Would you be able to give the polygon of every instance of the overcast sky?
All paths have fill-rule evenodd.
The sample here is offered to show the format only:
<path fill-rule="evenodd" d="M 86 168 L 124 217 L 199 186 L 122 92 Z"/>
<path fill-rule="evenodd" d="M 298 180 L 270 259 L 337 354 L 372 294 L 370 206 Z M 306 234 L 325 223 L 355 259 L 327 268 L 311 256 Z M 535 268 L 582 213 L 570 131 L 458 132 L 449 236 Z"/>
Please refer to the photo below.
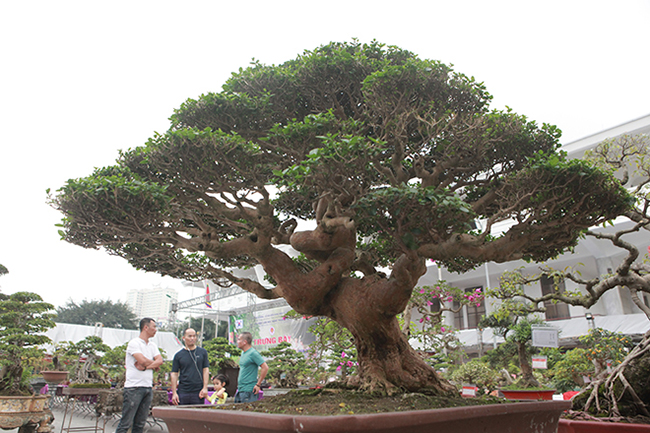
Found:
<path fill-rule="evenodd" d="M 278 64 L 329 41 L 376 40 L 416 52 L 418 56 L 453 64 L 456 70 L 483 82 L 494 97 L 492 108 L 508 107 L 538 122 L 556 124 L 563 132 L 563 144 L 650 113 L 650 58 L 648 54 L 650 1 L 408 1 L 263 1 L 231 2 L 213 1 L 0 1 L 0 262 L 11 272 L 0 279 L 1 292 L 32 291 L 59 307 L 71 299 L 126 301 L 126 291 L 160 285 L 179 289 L 181 301 L 193 295 L 177 281 L 132 269 L 125 260 L 61 242 L 55 226 L 62 216 L 46 204 L 46 188 L 59 189 L 67 179 L 89 175 L 93 168 L 113 164 L 120 150 L 142 145 L 155 131 L 165 132 L 170 114 L 185 100 L 220 88 L 229 75 L 255 58 L 266 64 Z"/>

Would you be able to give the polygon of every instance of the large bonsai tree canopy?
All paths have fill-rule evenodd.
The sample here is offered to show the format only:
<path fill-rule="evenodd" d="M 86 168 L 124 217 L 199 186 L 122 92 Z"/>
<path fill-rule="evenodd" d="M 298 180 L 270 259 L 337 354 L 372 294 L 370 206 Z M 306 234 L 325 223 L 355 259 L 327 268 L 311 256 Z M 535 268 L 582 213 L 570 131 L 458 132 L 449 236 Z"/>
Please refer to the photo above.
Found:
<path fill-rule="evenodd" d="M 490 96 L 483 85 L 437 61 L 425 60 L 397 47 L 355 43 L 331 43 L 278 66 L 253 65 L 232 75 L 219 93 L 209 93 L 185 102 L 171 117 L 171 129 L 150 139 L 144 146 L 122 152 L 115 166 L 98 169 L 86 178 L 69 180 L 51 200 L 64 214 L 62 235 L 66 241 L 88 248 L 102 248 L 129 261 L 136 268 L 184 279 L 228 280 L 264 299 L 283 297 L 300 314 L 329 316 L 350 330 L 356 340 L 359 362 L 358 384 L 370 389 L 452 389 L 414 353 L 398 326 L 396 315 L 403 311 L 419 278 L 426 272 L 425 259 L 434 259 L 456 272 L 467 270 L 486 261 L 545 260 L 576 244 L 584 229 L 612 218 L 628 208 L 629 198 L 613 177 L 580 161 L 567 161 L 557 151 L 560 131 L 552 125 L 541 126 L 509 111 L 489 111 Z M 261 264 L 277 285 L 269 290 L 257 282 L 236 277 L 228 269 Z M 311 266 L 293 260 L 278 247 L 284 244 L 292 246 L 310 260 Z M 296 232 L 296 218 L 315 221 L 315 230 Z M 494 224 L 513 219 L 514 223 L 505 233 L 493 235 Z M 391 269 L 390 277 L 376 271 L 385 265 Z"/>

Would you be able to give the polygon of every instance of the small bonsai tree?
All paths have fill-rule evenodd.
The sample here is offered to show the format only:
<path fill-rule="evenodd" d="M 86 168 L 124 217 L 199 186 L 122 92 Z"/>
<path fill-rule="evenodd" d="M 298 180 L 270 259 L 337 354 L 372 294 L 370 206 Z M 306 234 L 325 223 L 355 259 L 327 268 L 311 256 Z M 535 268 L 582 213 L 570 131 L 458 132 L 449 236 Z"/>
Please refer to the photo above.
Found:
<path fill-rule="evenodd" d="M 545 323 L 541 319 L 527 317 L 528 309 L 525 304 L 508 303 L 504 303 L 500 308 L 490 315 L 481 320 L 480 326 L 493 328 L 495 333 L 503 337 L 506 341 L 514 344 L 517 348 L 517 355 L 521 372 L 521 377 L 513 386 L 517 388 L 536 388 L 541 386 L 533 374 L 533 368 L 530 360 L 533 353 L 535 353 L 535 348 L 531 346 L 532 338 L 532 326 L 536 324 L 541 324 Z"/>
<path fill-rule="evenodd" d="M 94 368 L 96 360 L 100 358 L 102 354 L 110 351 L 110 347 L 103 343 L 103 340 L 97 336 L 88 336 L 78 342 L 70 345 L 69 353 L 75 357 L 74 377 L 70 383 L 76 385 L 91 384 L 104 384 L 110 382 L 103 377 L 109 372 L 105 371 L 106 374 L 101 374 Z"/>
<path fill-rule="evenodd" d="M 204 343 L 203 347 L 208 353 L 208 357 L 210 361 L 210 370 L 212 375 L 225 372 L 225 368 L 231 368 L 238 367 L 238 365 L 234 358 L 240 356 L 241 350 L 236 346 L 229 344 L 227 339 L 220 337 L 216 337 Z"/>
<path fill-rule="evenodd" d="M 27 395 L 31 393 L 29 384 L 24 369 L 24 361 L 31 357 L 44 357 L 44 350 L 37 348 L 52 341 L 42 333 L 55 326 L 52 319 L 54 314 L 50 313 L 54 306 L 43 301 L 38 294 L 27 292 L 18 292 L 11 295 L 0 294 L 0 355 L 0 363 L 2 367 L 0 371 L 0 395 L 14 396 Z"/>
<path fill-rule="evenodd" d="M 278 386 L 289 388 L 297 388 L 307 376 L 307 366 L 304 354 L 291 348 L 291 344 L 287 342 L 283 342 L 261 353 L 266 359 L 266 361 L 269 366 L 269 372 L 266 378 Z"/>

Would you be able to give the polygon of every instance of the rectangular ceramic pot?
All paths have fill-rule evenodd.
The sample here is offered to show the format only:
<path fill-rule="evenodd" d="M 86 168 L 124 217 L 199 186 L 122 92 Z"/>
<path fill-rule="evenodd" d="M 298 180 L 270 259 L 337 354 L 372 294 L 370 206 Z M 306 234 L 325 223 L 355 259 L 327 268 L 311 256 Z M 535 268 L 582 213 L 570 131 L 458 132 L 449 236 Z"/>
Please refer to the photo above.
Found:
<path fill-rule="evenodd" d="M 571 407 L 571 401 L 540 401 L 477 406 L 471 406 L 415 411 L 357 415 L 315 416 L 275 414 L 202 408 L 186 408 L 182 406 L 153 408 L 153 415 L 164 420 L 168 427 L 170 433 L 192 432 L 249 433 L 308 432 L 315 433 L 344 432 L 401 433 L 448 433 L 471 432 L 494 433 L 556 433 L 560 414 Z"/>

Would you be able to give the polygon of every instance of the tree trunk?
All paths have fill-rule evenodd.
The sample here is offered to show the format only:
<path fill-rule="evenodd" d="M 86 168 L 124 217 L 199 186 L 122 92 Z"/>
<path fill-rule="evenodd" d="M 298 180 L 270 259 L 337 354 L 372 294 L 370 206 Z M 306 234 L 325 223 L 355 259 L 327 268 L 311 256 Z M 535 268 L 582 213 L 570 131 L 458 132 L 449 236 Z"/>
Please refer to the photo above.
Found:
<path fill-rule="evenodd" d="M 367 390 L 390 393 L 397 392 L 401 389 L 412 391 L 425 390 L 438 394 L 456 392 L 455 387 L 441 378 L 410 346 L 406 337 L 400 329 L 397 317 L 406 308 L 418 279 L 427 271 L 424 261 L 415 254 L 405 254 L 396 260 L 389 279 L 375 272 L 361 279 L 348 276 L 355 257 L 352 231 L 337 231 L 330 235 L 318 227 L 316 231 L 295 233 L 291 239 L 293 247 L 311 257 L 320 258 L 327 257 L 319 266 L 307 273 L 302 272 L 287 255 L 274 248 L 266 248 L 260 251 L 258 258 L 266 271 L 278 284 L 274 290 L 287 301 L 297 313 L 330 317 L 353 334 L 358 353 L 359 375 L 347 382 Z"/>
<path fill-rule="evenodd" d="M 540 387 L 539 382 L 535 378 L 533 374 L 533 370 L 529 360 L 526 348 L 526 343 L 517 343 L 518 351 L 518 357 L 520 365 L 522 376 L 518 384 L 519 385 L 525 387 Z"/>
<path fill-rule="evenodd" d="M 384 294 L 388 291 L 390 284 L 389 280 L 373 277 L 360 279 L 346 278 L 332 296 L 330 304 L 333 311 L 332 318 L 351 332 L 354 337 L 359 365 L 358 375 L 349 382 L 370 391 L 393 393 L 402 389 L 410 391 L 426 390 L 436 394 L 452 393 L 457 391 L 455 387 L 443 379 L 413 350 L 404 334 L 401 330 L 395 313 L 403 309 L 393 303 L 394 308 L 382 308 L 382 296 L 377 294 Z"/>

